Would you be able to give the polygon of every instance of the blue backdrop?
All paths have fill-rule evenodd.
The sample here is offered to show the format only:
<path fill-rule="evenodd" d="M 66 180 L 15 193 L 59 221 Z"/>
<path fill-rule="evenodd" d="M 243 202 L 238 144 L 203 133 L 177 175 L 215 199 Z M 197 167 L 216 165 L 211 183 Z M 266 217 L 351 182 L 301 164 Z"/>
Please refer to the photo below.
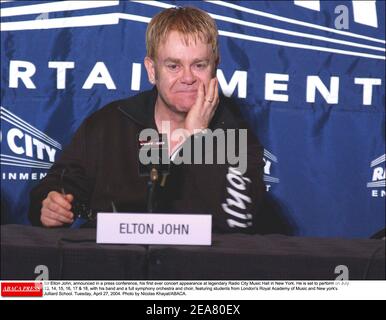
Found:
<path fill-rule="evenodd" d="M 194 5 L 207 11 L 216 19 L 220 32 L 221 62 L 217 73 L 222 92 L 239 100 L 241 110 L 265 148 L 264 157 L 265 163 L 264 178 L 273 207 L 287 221 L 295 235 L 314 236 L 367 237 L 384 227 L 385 223 L 385 1 L 310 1 L 306 3 L 299 1 L 136 1 L 6 1 L 1 3 L 1 182 L 2 222 L 29 224 L 27 216 L 29 191 L 45 174 L 85 117 L 112 100 L 123 98 L 150 87 L 143 64 L 145 53 L 145 32 L 149 19 L 164 7 L 175 5 Z"/>

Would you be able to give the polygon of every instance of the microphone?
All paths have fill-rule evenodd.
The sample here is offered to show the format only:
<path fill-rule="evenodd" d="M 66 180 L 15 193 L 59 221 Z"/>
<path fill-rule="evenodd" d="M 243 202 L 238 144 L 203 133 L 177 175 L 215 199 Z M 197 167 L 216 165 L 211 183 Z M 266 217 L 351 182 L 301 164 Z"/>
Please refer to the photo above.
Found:
<path fill-rule="evenodd" d="M 155 200 L 155 189 L 159 178 L 158 171 L 155 167 L 153 167 L 150 172 L 150 178 L 148 182 L 148 186 L 147 203 L 147 210 L 149 213 L 154 212 Z"/>
<path fill-rule="evenodd" d="M 150 128 L 149 134 L 144 139 L 141 135 L 138 137 L 139 157 L 139 175 L 142 176 L 148 177 L 147 188 L 147 210 L 149 213 L 157 210 L 158 200 L 158 194 L 157 190 L 165 185 L 166 178 L 170 171 L 170 160 L 168 154 L 168 146 L 167 137 L 165 134 L 161 134 Z M 160 179 L 161 175 L 163 179 Z"/>

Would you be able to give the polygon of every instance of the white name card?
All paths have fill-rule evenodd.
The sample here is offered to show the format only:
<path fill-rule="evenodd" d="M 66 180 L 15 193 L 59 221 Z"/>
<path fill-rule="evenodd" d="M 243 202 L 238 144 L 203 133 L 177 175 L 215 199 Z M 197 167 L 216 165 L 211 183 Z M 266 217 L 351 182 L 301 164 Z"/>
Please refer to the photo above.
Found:
<path fill-rule="evenodd" d="M 193 245 L 211 245 L 212 225 L 212 216 L 205 214 L 154 214 L 146 213 L 142 214 L 138 213 L 97 213 L 97 243 L 114 244 L 154 244 Z"/>

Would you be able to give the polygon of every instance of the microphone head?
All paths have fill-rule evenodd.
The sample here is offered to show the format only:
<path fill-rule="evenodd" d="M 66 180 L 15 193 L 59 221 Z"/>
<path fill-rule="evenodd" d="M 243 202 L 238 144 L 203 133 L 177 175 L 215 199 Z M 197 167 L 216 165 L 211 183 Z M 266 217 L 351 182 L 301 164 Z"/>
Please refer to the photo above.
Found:
<path fill-rule="evenodd" d="M 146 140 L 142 139 L 138 136 L 138 167 L 140 176 L 148 176 L 152 179 L 158 180 L 158 176 L 168 174 L 170 170 L 170 160 L 169 155 L 168 142 L 166 134 L 157 134 L 159 133 L 151 135 L 153 136 L 148 136 Z"/>
<path fill-rule="evenodd" d="M 158 180 L 158 170 L 154 167 L 153 167 L 150 172 L 150 179 L 153 183 L 154 182 Z"/>

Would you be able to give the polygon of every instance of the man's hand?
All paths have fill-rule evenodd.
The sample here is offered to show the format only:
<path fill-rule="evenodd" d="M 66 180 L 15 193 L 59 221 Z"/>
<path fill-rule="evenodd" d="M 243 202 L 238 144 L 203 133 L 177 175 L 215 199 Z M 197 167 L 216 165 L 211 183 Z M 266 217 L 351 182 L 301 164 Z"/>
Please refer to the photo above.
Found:
<path fill-rule="evenodd" d="M 199 87 L 196 101 L 188 113 L 186 117 L 184 127 L 190 134 L 194 134 L 195 131 L 204 129 L 208 128 L 210 122 L 213 117 L 219 102 L 218 87 L 218 82 L 217 78 L 212 78 L 209 83 L 209 88 L 205 88 L 204 84 L 200 83 Z"/>
<path fill-rule="evenodd" d="M 41 211 L 41 215 L 40 219 L 43 225 L 47 227 L 56 227 L 61 226 L 72 223 L 74 215 L 71 211 L 71 204 L 74 198 L 73 195 L 69 194 L 64 195 L 60 193 L 55 191 L 51 191 L 43 201 Z"/>

